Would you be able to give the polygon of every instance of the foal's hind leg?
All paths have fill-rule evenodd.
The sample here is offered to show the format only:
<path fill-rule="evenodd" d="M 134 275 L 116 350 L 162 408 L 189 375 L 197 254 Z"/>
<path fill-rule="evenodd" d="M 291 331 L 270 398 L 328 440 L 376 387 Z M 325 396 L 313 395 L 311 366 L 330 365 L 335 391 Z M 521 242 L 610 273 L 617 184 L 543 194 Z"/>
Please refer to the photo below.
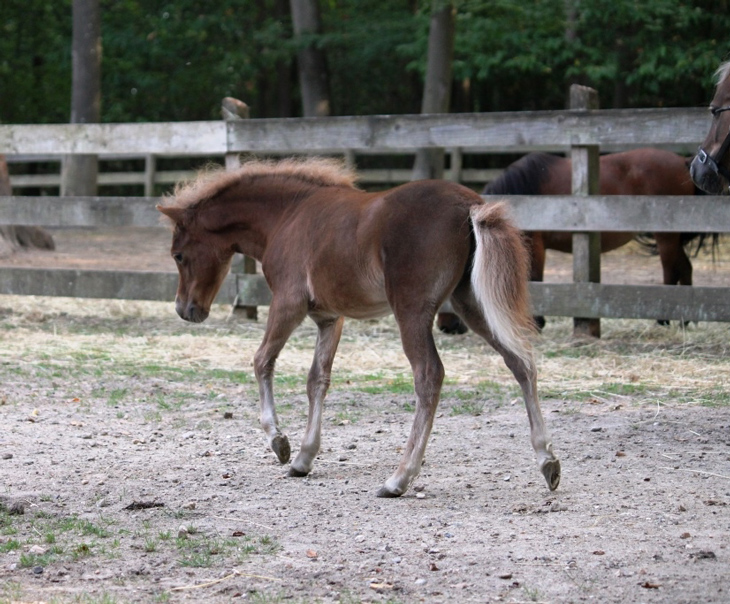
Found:
<path fill-rule="evenodd" d="M 270 307 L 266 330 L 262 343 L 256 353 L 254 359 L 254 369 L 259 386 L 261 409 L 261 425 L 268 438 L 269 444 L 282 465 L 290 460 L 291 449 L 288 439 L 279 429 L 273 394 L 273 376 L 276 359 L 291 334 L 306 316 L 306 304 L 293 306 L 284 306 L 278 303 L 275 296 Z"/>
<path fill-rule="evenodd" d="M 313 318 L 318 326 L 318 335 L 314 359 L 308 376 L 307 391 L 309 402 L 309 409 L 307 425 L 302 441 L 300 451 L 289 470 L 289 476 L 306 476 L 311 471 L 314 460 L 320 449 L 320 443 L 323 403 L 330 384 L 331 369 L 341 334 L 344 321 L 343 317 L 320 319 Z"/>
<path fill-rule="evenodd" d="M 501 355 L 518 382 L 522 390 L 530 425 L 532 446 L 537 455 L 539 467 L 546 480 L 550 490 L 555 490 L 559 484 L 561 471 L 560 462 L 553 453 L 551 440 L 546 427 L 537 396 L 537 377 L 534 365 L 528 366 L 525 362 L 502 346 L 492 334 L 470 289 L 461 286 L 452 296 L 451 300 L 455 310 L 472 330 L 487 340 Z"/>
<path fill-rule="evenodd" d="M 419 314 L 409 314 L 407 310 L 396 312 L 396 318 L 399 324 L 404 351 L 412 367 L 416 397 L 416 411 L 411 430 L 400 465 L 377 493 L 377 497 L 398 497 L 406 491 L 420 471 L 426 447 L 433 423 L 444 375 L 444 368 L 436 349 L 432 334 L 433 312 L 423 312 Z"/>

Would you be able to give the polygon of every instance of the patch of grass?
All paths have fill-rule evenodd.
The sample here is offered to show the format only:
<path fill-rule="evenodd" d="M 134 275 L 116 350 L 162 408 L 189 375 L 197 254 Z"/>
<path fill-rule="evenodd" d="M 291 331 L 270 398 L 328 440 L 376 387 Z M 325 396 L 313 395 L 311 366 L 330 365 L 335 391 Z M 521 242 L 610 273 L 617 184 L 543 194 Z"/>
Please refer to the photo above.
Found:
<path fill-rule="evenodd" d="M 36 566 L 46 566 L 58 559 L 59 555 L 64 551 L 56 546 L 44 554 L 21 553 L 19 561 L 19 566 L 22 568 L 32 568 Z"/>
<path fill-rule="evenodd" d="M 143 550 L 148 553 L 151 553 L 157 551 L 158 543 L 157 539 L 151 538 L 146 538 L 143 546 Z"/>
<path fill-rule="evenodd" d="M 479 401 L 474 401 L 466 400 L 457 405 L 453 405 L 450 413 L 452 416 L 461 415 L 467 415 L 478 416 L 482 414 L 484 407 L 484 403 Z"/>
<path fill-rule="evenodd" d="M 207 567 L 212 566 L 216 556 L 226 557 L 232 556 L 241 561 L 252 555 L 272 555 L 278 553 L 281 549 L 281 545 L 272 537 L 266 535 L 257 537 L 253 536 L 245 536 L 238 538 L 230 538 L 222 539 L 215 537 L 206 537 L 194 538 L 188 528 L 188 533 L 192 536 L 185 539 L 180 538 L 176 539 L 176 545 L 181 554 L 179 560 L 180 566 L 195 567 Z"/>
<path fill-rule="evenodd" d="M 638 383 L 628 382 L 629 383 L 616 382 L 608 383 L 601 384 L 597 390 L 601 391 L 603 393 L 620 395 L 621 396 L 633 396 L 646 393 L 648 389 L 646 385 Z"/>
<path fill-rule="evenodd" d="M 361 392 L 372 395 L 395 394 L 414 394 L 413 378 L 409 375 L 398 375 L 391 378 L 381 378 L 380 383 L 367 385 L 365 384 L 359 385 L 356 389 Z"/>
<path fill-rule="evenodd" d="M 19 582 L 13 581 L 3 581 L 0 585 L 0 601 L 9 603 L 22 601 L 23 586 Z"/>
<path fill-rule="evenodd" d="M 0 553 L 5 553 L 16 550 L 20 549 L 20 544 L 17 540 L 11 539 L 6 542 L 0 544 Z"/>

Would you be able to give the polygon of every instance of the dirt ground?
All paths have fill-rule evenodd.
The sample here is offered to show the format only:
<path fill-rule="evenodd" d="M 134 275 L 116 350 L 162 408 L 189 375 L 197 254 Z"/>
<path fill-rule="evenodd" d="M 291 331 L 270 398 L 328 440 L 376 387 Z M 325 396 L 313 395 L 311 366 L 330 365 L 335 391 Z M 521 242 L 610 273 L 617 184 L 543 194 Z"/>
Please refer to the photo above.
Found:
<path fill-rule="evenodd" d="M 392 319 L 346 323 L 324 421 L 322 451 L 309 478 L 287 478 L 258 427 L 258 395 L 250 364 L 263 332 L 263 322 L 248 322 L 220 307 L 200 326 L 179 321 L 171 304 L 0 296 L 0 602 L 404 602 L 730 602 L 730 324 L 659 327 L 648 321 L 604 321 L 601 341 L 574 341 L 569 320 L 551 319 L 537 343 L 543 409 L 564 474 L 557 492 L 549 492 L 535 464 L 526 416 L 514 382 L 498 356 L 473 335 L 436 336 L 448 375 L 422 473 L 401 499 L 379 500 L 374 494 L 397 464 L 410 427 L 414 402 L 409 372 Z M 157 231 L 113 233 L 55 231 L 58 251 L 20 254 L 1 262 L 17 266 L 70 266 L 174 270 L 167 256 L 168 235 Z M 276 388 L 281 421 L 295 449 L 306 422 L 305 382 L 315 334 L 312 324 L 299 328 L 279 361 Z M 660 283 L 659 261 L 631 248 L 604 257 L 604 282 Z M 695 284 L 730 285 L 730 252 L 714 263 L 702 256 L 695 261 Z M 547 280 L 565 279 L 571 258 L 551 255 Z"/>

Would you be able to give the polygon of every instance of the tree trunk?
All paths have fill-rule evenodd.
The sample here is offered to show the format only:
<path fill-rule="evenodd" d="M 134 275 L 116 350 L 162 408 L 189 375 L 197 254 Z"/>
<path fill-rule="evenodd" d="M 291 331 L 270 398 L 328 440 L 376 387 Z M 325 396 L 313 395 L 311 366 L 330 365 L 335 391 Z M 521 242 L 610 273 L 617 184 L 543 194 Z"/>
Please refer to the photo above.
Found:
<path fill-rule="evenodd" d="M 421 111 L 423 114 L 448 113 L 450 106 L 451 85 L 455 30 L 455 8 L 450 0 L 432 0 L 432 10 L 429 33 L 427 67 Z M 417 150 L 412 179 L 442 178 L 444 170 L 444 150 L 440 148 L 426 148 Z"/>
<path fill-rule="evenodd" d="M 52 250 L 56 248 L 51 236 L 45 231 L 38 227 L 34 227 L 7 225 L 4 225 L 0 227 L 0 257 L 4 257 L 12 254 L 22 247 L 33 247 Z M 12 195 L 12 191 L 6 159 L 4 155 L 0 155 L 0 196 L 8 196 Z"/>
<path fill-rule="evenodd" d="M 319 117 L 331 115 L 329 89 L 329 81 L 326 62 L 325 53 L 311 42 L 306 43 L 305 37 L 321 33 L 322 29 L 318 0 L 290 0 L 293 26 L 295 38 L 302 40 L 302 45 L 297 55 L 299 79 L 303 108 L 303 116 L 308 117 Z"/>
<path fill-rule="evenodd" d="M 99 0 L 73 0 L 72 82 L 71 123 L 98 123 L 100 119 L 101 85 L 101 24 Z M 98 157 L 94 155 L 69 155 L 64 158 L 62 170 L 61 196 L 85 195 L 92 196 L 97 194 Z"/>

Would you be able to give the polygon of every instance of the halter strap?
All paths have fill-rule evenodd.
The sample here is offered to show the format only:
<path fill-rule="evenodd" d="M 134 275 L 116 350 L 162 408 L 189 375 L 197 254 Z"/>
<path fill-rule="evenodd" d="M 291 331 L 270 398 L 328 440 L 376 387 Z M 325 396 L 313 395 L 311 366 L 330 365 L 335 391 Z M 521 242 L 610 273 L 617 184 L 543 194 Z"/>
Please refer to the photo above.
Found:
<path fill-rule="evenodd" d="M 714 157 L 709 154 L 701 147 L 698 149 L 697 158 L 699 162 L 706 165 L 714 172 L 721 175 L 730 183 L 730 170 L 720 164 L 725 154 L 730 146 L 730 128 L 724 140 Z M 721 113 L 726 111 L 730 111 L 730 106 L 725 106 L 711 109 L 712 116 L 716 116 Z"/>

